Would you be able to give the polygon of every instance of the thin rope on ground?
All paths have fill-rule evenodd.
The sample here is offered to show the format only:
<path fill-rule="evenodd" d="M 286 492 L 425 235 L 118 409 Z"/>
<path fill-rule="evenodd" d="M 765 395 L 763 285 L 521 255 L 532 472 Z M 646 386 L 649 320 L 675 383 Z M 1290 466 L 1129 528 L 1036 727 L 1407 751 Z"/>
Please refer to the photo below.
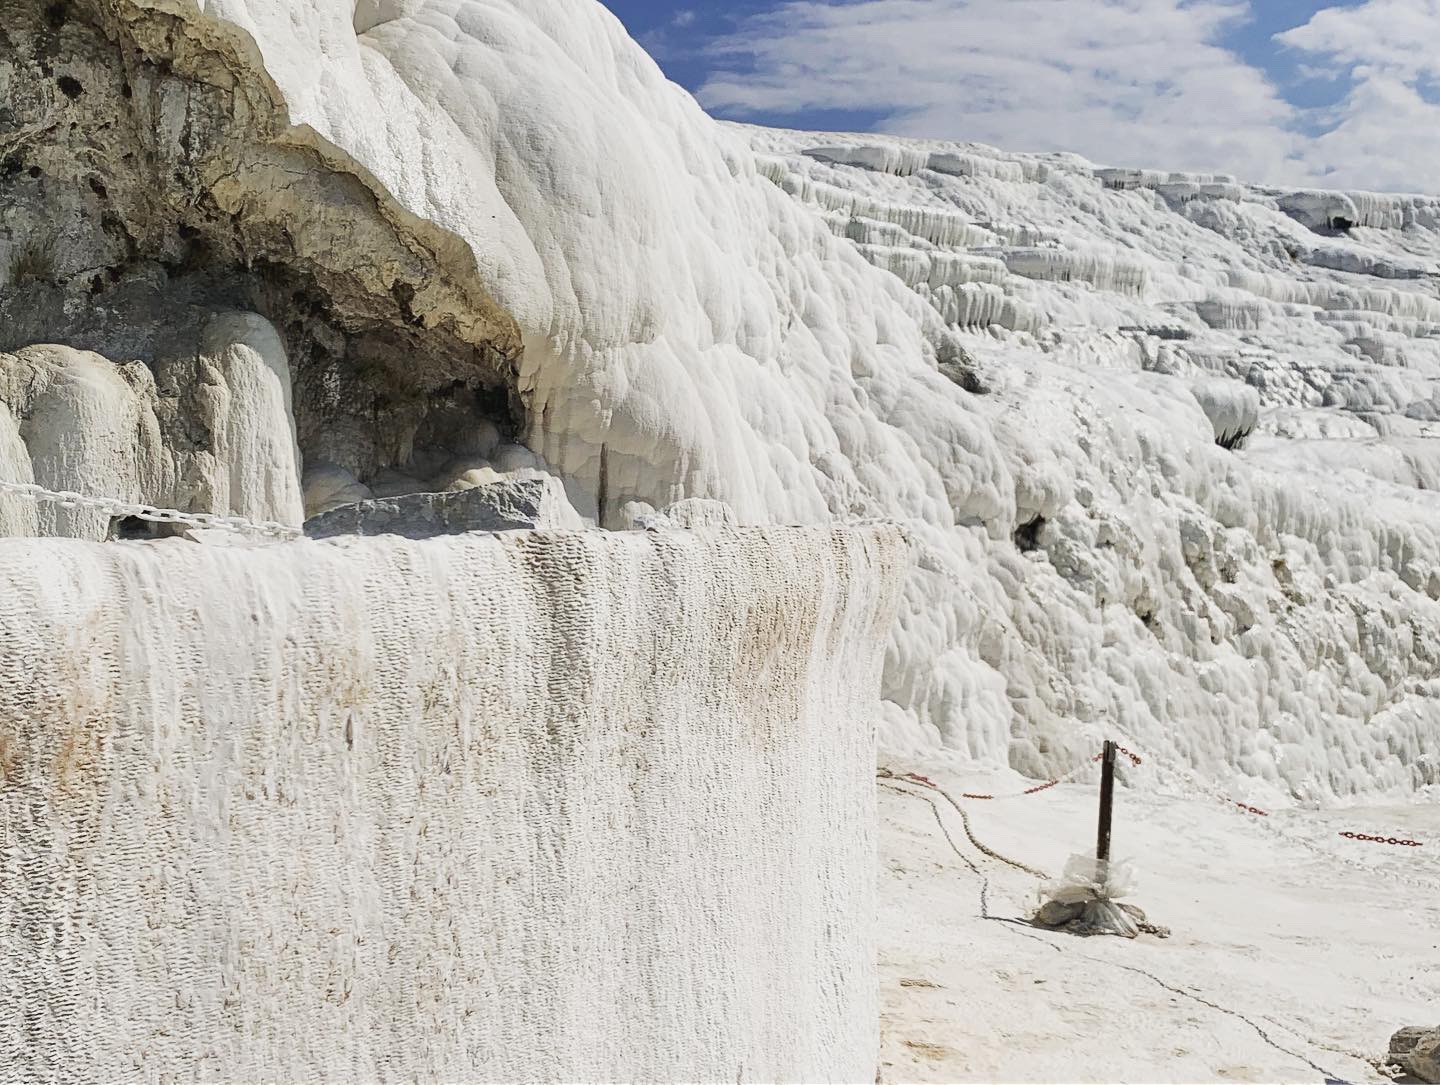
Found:
<path fill-rule="evenodd" d="M 1064 955 L 1067 948 L 1034 932 L 1016 929 L 1029 924 L 988 914 L 989 879 L 972 860 L 959 849 L 945 824 L 937 802 L 922 791 L 913 791 L 895 784 L 892 779 L 922 789 L 928 785 L 895 776 L 887 769 L 881 769 L 881 786 L 900 794 L 925 801 L 930 806 L 943 835 L 952 850 L 971 871 L 981 878 L 981 919 L 1001 921 L 1011 933 L 1037 941 Z M 1173 985 L 1142 968 L 1077 952 L 1079 958 L 1095 963 L 1116 967 L 1141 975 L 1167 990 L 1222 1013 L 1235 1017 L 1251 1027 L 1265 1044 L 1289 1057 L 1302 1062 L 1329 1081 L 1344 1083 L 1344 1079 L 1338 1077 L 1306 1056 L 1279 1045 L 1262 1026 L 1245 1014 Z M 1391 1076 L 1377 1060 L 1313 1040 L 1292 1027 L 1280 1025 L 1311 1046 L 1332 1051 L 1363 1062 L 1386 1076 Z M 951 799 L 951 803 L 960 813 L 971 843 L 993 857 L 1034 874 L 1033 869 L 985 850 L 969 831 L 968 819 L 962 809 Z M 928 786 L 937 791 L 944 792 L 933 784 Z"/>
<path fill-rule="evenodd" d="M 1274 1049 L 1302 1062 L 1325 1077 L 1327 1081 L 1339 1082 L 1344 1080 L 1305 1056 L 1281 1046 L 1273 1040 L 1264 1028 L 1242 1012 L 1227 1007 L 1169 983 L 1146 970 L 1132 965 L 1080 953 L 1076 955 L 1085 960 L 1100 964 L 1107 964 L 1145 977 L 1168 991 L 1187 998 L 1220 1012 L 1237 1018 L 1251 1027 L 1265 1043 Z"/>
<path fill-rule="evenodd" d="M 888 768 L 881 767 L 876 774 L 882 779 L 906 783 L 939 793 L 959 813 L 967 837 L 977 850 L 991 858 L 1025 872 L 1043 881 L 1049 880 L 1050 876 L 1044 872 L 1015 859 L 1008 857 L 984 844 L 974 835 L 967 812 L 947 791 L 932 782 L 926 783 L 896 774 Z"/>
<path fill-rule="evenodd" d="M 1061 952 L 1060 948 L 1026 929 L 1031 925 L 1022 919 L 992 915 L 989 910 L 989 898 L 990 880 L 987 874 L 958 847 L 945 824 L 938 803 L 927 794 L 892 785 L 882 780 L 880 786 L 899 794 L 926 802 L 930 807 L 940 829 L 951 849 L 970 871 L 980 879 L 979 902 L 979 919 L 1007 925 L 1016 935 L 1029 938 L 1057 952 Z"/>
<path fill-rule="evenodd" d="M 929 805 L 941 831 L 952 850 L 970 870 L 981 880 L 980 895 L 980 916 L 984 919 L 990 919 L 988 900 L 989 878 L 972 860 L 959 849 L 951 835 L 944 821 L 938 804 L 928 795 L 889 783 L 882 779 L 881 786 L 896 793 L 924 801 Z"/>
<path fill-rule="evenodd" d="M 1329 1051 L 1367 1064 L 1380 1075 L 1391 1080 L 1405 1076 L 1401 1069 L 1388 1063 L 1385 1058 L 1368 1055 L 1351 1048 L 1344 1048 L 1327 1042 L 1319 1041 L 1288 1024 L 1268 1015 L 1260 1015 L 1261 1019 L 1283 1029 L 1314 1047 Z"/>

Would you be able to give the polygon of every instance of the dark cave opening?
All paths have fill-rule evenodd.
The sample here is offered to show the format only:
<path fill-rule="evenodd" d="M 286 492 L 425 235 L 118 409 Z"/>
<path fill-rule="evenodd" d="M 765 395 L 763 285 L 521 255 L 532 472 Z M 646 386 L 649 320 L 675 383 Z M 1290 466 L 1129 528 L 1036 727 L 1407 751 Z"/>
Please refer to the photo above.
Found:
<path fill-rule="evenodd" d="M 1040 534 L 1046 523 L 1045 519 L 1040 515 L 1036 515 L 1031 519 L 1017 526 L 1013 534 L 1014 543 L 1021 552 L 1032 552 L 1040 549 Z"/>
<path fill-rule="evenodd" d="M 192 401 L 208 383 L 200 342 L 210 317 L 235 311 L 259 314 L 275 328 L 286 353 L 297 442 L 304 460 L 339 467 L 367 485 L 377 474 L 473 453 L 476 431 L 507 444 L 522 440 L 527 412 L 514 377 L 520 350 L 518 327 L 485 296 L 456 239 L 383 204 L 388 197 L 310 149 L 272 138 L 289 123 L 279 110 L 272 128 L 263 96 L 246 95 L 224 74 L 231 58 L 215 52 L 174 64 L 154 61 L 101 4 L 58 2 L 26 11 L 5 29 L 11 45 L 0 57 L 0 72 L 14 92 L 4 106 L 10 127 L 34 134 L 8 148 L 0 168 L 7 190 L 0 215 L 0 352 L 48 342 L 93 351 L 118 365 L 140 361 L 152 372 L 165 439 L 201 448 L 215 436 L 196 424 Z M 185 101 L 185 139 L 166 140 L 164 106 Z M 46 69 L 62 37 L 67 61 L 59 73 Z M 127 522 L 115 529 L 128 534 L 150 530 Z"/>

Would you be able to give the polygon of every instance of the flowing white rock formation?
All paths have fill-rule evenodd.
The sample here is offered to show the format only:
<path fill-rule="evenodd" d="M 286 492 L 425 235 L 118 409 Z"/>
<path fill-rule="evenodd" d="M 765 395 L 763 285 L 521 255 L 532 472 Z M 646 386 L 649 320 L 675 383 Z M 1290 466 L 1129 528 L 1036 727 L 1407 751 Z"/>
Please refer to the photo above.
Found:
<path fill-rule="evenodd" d="M 207 435 L 203 442 L 166 432 L 160 421 L 170 408 L 149 367 L 135 360 L 119 365 L 97 354 L 54 345 L 26 347 L 13 355 L 0 354 L 0 479 L 168 507 L 215 509 L 256 520 L 298 525 L 304 520 L 291 397 L 291 381 L 284 346 L 274 327 L 254 313 L 220 313 L 202 322 L 200 348 L 193 360 L 194 383 L 183 430 Z M 113 527 L 101 512 L 19 503 L 8 497 L 7 533 L 105 539 Z"/>
<path fill-rule="evenodd" d="M 711 535 L 583 532 L 211 547 L 176 539 L 104 546 L 68 540 L 0 540 L 0 1064 L 5 1080 L 674 1080 L 853 1081 L 872 1078 L 876 1062 L 873 694 L 908 557 L 898 530 L 869 528 L 765 528 Z"/>
<path fill-rule="evenodd" d="M 885 516 L 907 524 L 919 562 L 885 666 L 883 742 L 907 751 L 950 749 L 1038 774 L 1067 766 L 1107 728 L 1206 774 L 1243 773 L 1287 798 L 1408 789 L 1440 780 L 1435 722 L 1440 682 L 1440 510 L 1431 491 L 1440 368 L 1440 198 L 1264 190 L 1224 176 L 1105 170 L 1068 155 L 1025 156 L 972 145 L 778 132 L 719 125 L 704 115 L 592 0 L 318 0 L 299 9 L 284 0 L 121 0 L 117 18 L 141 51 L 169 52 L 174 74 L 135 73 L 142 128 L 191 172 L 244 241 L 328 284 L 355 365 L 317 361 L 318 334 L 292 353 L 299 451 L 320 465 L 316 498 L 436 478 L 469 455 L 464 420 L 407 405 L 441 388 L 506 386 L 511 433 L 564 482 L 579 512 L 610 527 L 685 496 L 727 500 L 743 523 Z M 179 101 L 210 101 L 195 87 L 241 88 L 248 110 L 223 112 L 259 152 L 211 158 L 172 136 Z M 366 354 L 354 329 L 392 295 L 408 346 Z M 406 386 L 377 413 L 365 388 L 324 400 L 325 381 L 364 371 Z M 318 202 L 311 229 L 294 232 L 301 189 Z M 357 218 L 355 246 L 337 245 L 347 207 Z M 293 336 L 300 316 L 257 308 Z M 355 420 L 383 418 L 383 440 Z"/>

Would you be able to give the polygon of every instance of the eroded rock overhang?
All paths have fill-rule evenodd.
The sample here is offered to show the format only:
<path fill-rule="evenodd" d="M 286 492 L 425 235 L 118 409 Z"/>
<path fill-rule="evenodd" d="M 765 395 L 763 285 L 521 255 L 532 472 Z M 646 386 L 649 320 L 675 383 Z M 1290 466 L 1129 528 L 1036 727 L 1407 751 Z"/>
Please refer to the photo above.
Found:
<path fill-rule="evenodd" d="M 141 461 L 99 472 L 129 497 L 196 511 L 241 511 L 211 476 L 254 474 L 255 466 L 219 462 L 237 455 L 215 432 L 236 420 L 216 417 L 214 388 L 224 387 L 230 410 L 254 409 L 218 357 L 235 344 L 217 342 L 215 318 L 254 313 L 277 331 L 283 357 L 249 368 L 282 373 L 290 403 L 238 428 L 267 433 L 286 425 L 289 409 L 301 459 L 332 490 L 340 479 L 402 491 L 408 478 L 461 474 L 525 432 L 525 410 L 514 380 L 522 347 L 519 329 L 480 284 L 473 253 L 462 240 L 404 210 L 363 166 L 304 126 L 291 126 L 283 99 L 244 32 L 179 4 L 64 0 L 47 3 L 0 2 L 0 361 L 9 373 L 10 459 L 21 460 L 30 414 L 45 410 L 50 384 L 90 385 L 105 375 L 102 360 L 124 372 L 143 434 L 133 442 Z M 34 480 L 85 489 L 88 456 L 66 450 L 34 466 Z M 64 355 L 18 365 L 14 356 L 36 344 L 57 344 L 103 357 Z M 247 349 L 265 354 L 263 323 L 244 322 Z M 66 402 L 65 426 L 81 424 L 95 410 Z M 287 471 L 267 452 L 258 471 Z"/>

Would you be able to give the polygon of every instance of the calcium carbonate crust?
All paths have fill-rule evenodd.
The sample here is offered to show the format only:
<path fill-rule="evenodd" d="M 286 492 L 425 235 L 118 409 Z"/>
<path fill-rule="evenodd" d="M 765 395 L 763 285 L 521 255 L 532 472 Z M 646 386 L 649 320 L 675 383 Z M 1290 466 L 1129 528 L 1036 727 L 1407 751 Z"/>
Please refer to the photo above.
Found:
<path fill-rule="evenodd" d="M 0 540 L 0 883 L 0 1075 L 9 1080 L 320 1079 L 868 1081 L 877 1062 L 873 696 L 908 554 L 893 527 L 861 528 L 766 528 L 705 534 L 565 532 L 218 547 L 173 540 L 103 544 L 58 540 Z"/>
<path fill-rule="evenodd" d="M 617 527 L 684 497 L 726 500 L 743 523 L 885 517 L 905 524 L 918 558 L 885 665 L 882 741 L 893 750 L 937 756 L 943 748 L 1044 776 L 1069 767 L 1101 733 L 1122 733 L 1166 764 L 1233 776 L 1245 795 L 1320 799 L 1373 791 L 1406 792 L 1440 782 L 1440 553 L 1432 451 L 1440 357 L 1440 201 L 1421 197 L 1283 192 L 1221 177 L 1100 169 L 1069 155 L 1014 155 L 972 145 L 783 133 L 716 125 L 590 0 L 325 0 L 299 8 L 280 0 L 208 0 L 201 7 L 126 1 L 124 10 L 158 12 L 249 57 L 306 140 L 339 150 L 406 214 L 454 235 L 473 256 L 477 290 L 514 321 L 522 347 L 514 377 L 523 440 L 591 520 Z"/>

